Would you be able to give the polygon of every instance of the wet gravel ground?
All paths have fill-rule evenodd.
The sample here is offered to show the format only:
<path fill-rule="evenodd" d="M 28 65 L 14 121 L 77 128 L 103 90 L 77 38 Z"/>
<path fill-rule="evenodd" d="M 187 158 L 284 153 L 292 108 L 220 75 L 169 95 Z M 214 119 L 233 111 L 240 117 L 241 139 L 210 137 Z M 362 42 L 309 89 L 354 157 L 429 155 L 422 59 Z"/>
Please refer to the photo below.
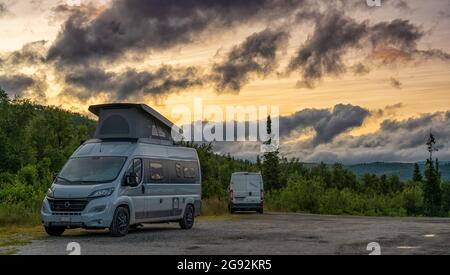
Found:
<path fill-rule="evenodd" d="M 197 220 L 194 228 L 189 231 L 180 230 L 178 224 L 164 224 L 148 225 L 122 238 L 111 238 L 107 231 L 82 231 L 70 232 L 59 238 L 51 237 L 36 241 L 29 245 L 17 248 L 19 254 L 67 254 L 67 243 L 76 242 L 81 245 L 81 254 L 143 254 L 214 255 L 219 254 L 231 255 L 302 254 L 369 254 L 367 247 L 368 243 L 376 242 L 381 246 L 381 254 L 450 254 L 450 219 L 406 218 L 377 218 L 271 213 L 263 215 L 245 213 L 222 218 L 204 218 Z"/>

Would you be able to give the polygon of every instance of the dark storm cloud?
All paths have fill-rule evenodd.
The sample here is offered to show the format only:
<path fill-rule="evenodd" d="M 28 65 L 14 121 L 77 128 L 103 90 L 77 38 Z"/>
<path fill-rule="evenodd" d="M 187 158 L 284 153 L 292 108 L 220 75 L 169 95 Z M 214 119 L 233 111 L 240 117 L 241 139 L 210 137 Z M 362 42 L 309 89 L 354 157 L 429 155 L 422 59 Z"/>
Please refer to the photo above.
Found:
<path fill-rule="evenodd" d="M 182 43 L 188 43 L 197 39 L 199 34 L 203 31 L 214 26 L 224 28 L 238 22 L 245 22 L 262 15 L 269 17 L 274 14 L 286 14 L 299 5 L 303 0 L 220 0 L 214 1 L 198 0 L 169 1 L 165 0 L 118 0 L 92 20 L 83 12 L 74 12 L 65 23 L 62 30 L 48 54 L 48 60 L 58 60 L 64 64 L 75 64 L 87 62 L 91 59 L 118 57 L 128 50 L 164 49 Z"/>
<path fill-rule="evenodd" d="M 338 11 L 328 11 L 324 13 L 310 13 L 309 16 L 316 21 L 315 29 L 312 35 L 301 47 L 291 61 L 288 67 L 288 72 L 299 71 L 302 77 L 301 85 L 312 89 L 316 82 L 320 80 L 325 76 L 338 76 L 347 71 L 348 67 L 342 58 L 351 50 L 356 50 L 372 52 L 376 51 L 377 57 L 382 58 L 385 63 L 397 61 L 401 56 L 403 61 L 408 58 L 449 60 L 449 54 L 443 51 L 435 49 L 423 51 L 417 49 L 417 44 L 424 36 L 424 31 L 419 27 L 406 20 L 396 19 L 389 22 L 383 22 L 371 25 L 368 21 L 359 22 Z M 363 68 L 369 66 L 362 64 L 352 68 L 355 73 L 364 72 Z"/>
<path fill-rule="evenodd" d="M 81 100 L 86 100 L 99 94 L 105 94 L 112 100 L 124 101 L 123 100 L 139 98 L 146 96 L 152 96 L 156 97 L 165 95 L 198 86 L 203 84 L 203 79 L 197 77 L 201 74 L 197 68 L 193 67 L 179 68 L 168 66 L 163 66 L 153 71 L 138 71 L 133 69 L 129 69 L 120 73 L 105 72 L 103 69 L 93 68 L 84 69 L 73 73 L 69 73 L 65 78 L 65 83 L 79 91 L 67 90 L 64 95 L 76 97 Z"/>
<path fill-rule="evenodd" d="M 45 51 L 46 51 L 45 47 L 46 41 L 37 41 L 28 43 L 23 46 L 22 49 L 4 54 L 3 63 L 6 65 L 18 66 L 21 65 L 34 65 L 41 64 L 45 62 Z"/>
<path fill-rule="evenodd" d="M 243 85 L 247 84 L 254 75 L 264 77 L 270 75 L 277 66 L 277 56 L 280 50 L 286 48 L 289 36 L 287 32 L 267 29 L 261 32 L 257 33 L 250 36 L 240 45 L 233 48 L 228 54 L 224 61 L 213 66 L 212 80 L 216 83 L 216 89 L 220 92 L 228 91 L 235 92 L 239 92 Z"/>
<path fill-rule="evenodd" d="M 308 87 L 312 87 L 317 79 L 321 79 L 325 75 L 329 74 L 333 75 L 337 75 L 345 72 L 346 67 L 341 57 L 346 53 L 348 49 L 358 47 L 361 39 L 366 35 L 367 31 L 366 23 L 358 23 L 354 20 L 344 16 L 340 13 L 336 12 L 332 12 L 318 19 L 313 35 L 309 38 L 289 64 L 289 71 L 301 70 L 303 78 L 303 84 Z"/>
<path fill-rule="evenodd" d="M 27 89 L 28 89 L 34 85 L 36 81 L 32 78 L 28 76 L 22 74 L 18 74 L 16 75 L 0 75 L 0 87 L 5 90 L 8 94 L 12 95 L 23 96 Z"/>
<path fill-rule="evenodd" d="M 348 134 L 348 130 L 342 132 L 327 142 L 320 143 L 314 142 L 316 136 L 308 140 L 296 141 L 292 133 L 287 133 L 283 131 L 282 142 L 280 150 L 283 156 L 290 158 L 298 158 L 304 162 L 321 162 L 332 163 L 339 162 L 347 164 L 362 163 L 370 163 L 376 161 L 394 162 L 398 161 L 403 162 L 407 161 L 414 162 L 425 160 L 428 156 L 425 143 L 431 131 L 435 135 L 440 151 L 435 155 L 441 159 L 450 159 L 450 116 L 450 112 L 443 113 L 424 114 L 418 117 L 404 120 L 385 120 L 381 125 L 380 129 L 372 133 L 355 137 Z M 230 153 L 237 157 L 255 160 L 257 155 L 261 155 L 260 143 L 248 142 L 236 142 L 234 143 L 214 143 L 215 150 L 224 154 Z M 285 118 L 280 118 L 280 128 L 284 125 L 301 125 L 302 128 L 311 123 L 306 123 L 313 118 L 323 116 L 327 117 L 326 112 L 318 110 L 304 110 L 297 113 L 309 113 L 309 118 L 301 119 L 302 123 L 287 123 Z M 290 136 L 290 143 L 283 139 Z M 352 110 L 347 116 L 352 117 Z"/>
<path fill-rule="evenodd" d="M 368 29 L 368 34 L 373 46 L 376 47 L 381 45 L 385 45 L 394 46 L 399 49 L 415 49 L 419 40 L 425 35 L 421 28 L 412 24 L 408 20 L 396 19 L 390 22 L 383 22 L 376 24 Z"/>
<path fill-rule="evenodd" d="M 447 113 L 435 113 L 433 114 L 425 114 L 418 117 L 404 120 L 387 120 L 382 123 L 381 127 L 377 132 L 357 137 L 352 137 L 348 136 L 323 145 L 319 147 L 305 147 L 305 144 L 297 144 L 288 150 L 295 148 L 309 152 L 301 157 L 311 161 L 320 161 L 354 163 L 381 161 L 418 161 L 427 158 L 427 153 L 425 144 L 429 134 L 431 131 L 436 136 L 440 150 L 436 156 L 445 159 L 450 158 L 450 131 L 449 127 L 450 119 Z"/>
<path fill-rule="evenodd" d="M 450 61 L 450 54 L 441 50 L 437 49 L 434 49 L 430 50 L 417 50 L 413 52 L 413 55 L 418 58 L 427 59 L 439 59 L 443 61 Z"/>
<path fill-rule="evenodd" d="M 280 137 L 290 137 L 293 132 L 310 128 L 314 129 L 315 135 L 312 141 L 315 145 L 331 142 L 334 138 L 355 128 L 362 126 L 366 118 L 367 118 L 371 115 L 369 111 L 358 106 L 340 104 L 335 106 L 333 110 L 323 109 L 307 109 L 294 114 L 292 116 L 280 118 Z"/>

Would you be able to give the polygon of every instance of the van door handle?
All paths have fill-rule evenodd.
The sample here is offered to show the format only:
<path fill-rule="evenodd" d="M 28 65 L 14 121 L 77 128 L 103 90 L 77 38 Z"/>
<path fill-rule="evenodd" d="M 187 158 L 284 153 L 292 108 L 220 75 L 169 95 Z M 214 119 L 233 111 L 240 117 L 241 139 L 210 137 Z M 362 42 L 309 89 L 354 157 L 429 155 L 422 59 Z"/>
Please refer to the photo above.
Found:
<path fill-rule="evenodd" d="M 162 199 L 160 199 L 160 204 L 162 204 L 164 200 Z"/>
<path fill-rule="evenodd" d="M 142 190 L 142 194 L 145 194 L 145 186 L 146 185 L 142 184 L 141 189 Z"/>

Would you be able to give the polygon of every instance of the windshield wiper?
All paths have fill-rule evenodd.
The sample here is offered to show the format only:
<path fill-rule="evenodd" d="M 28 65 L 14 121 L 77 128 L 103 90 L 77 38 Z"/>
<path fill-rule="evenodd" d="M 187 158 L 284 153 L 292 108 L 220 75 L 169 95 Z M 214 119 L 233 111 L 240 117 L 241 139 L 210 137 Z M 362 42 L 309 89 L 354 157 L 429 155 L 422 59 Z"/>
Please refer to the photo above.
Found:
<path fill-rule="evenodd" d="M 104 180 L 106 181 L 80 181 L 80 183 L 85 184 L 95 184 L 99 183 L 97 184 L 108 183 L 112 181 L 108 181 Z"/>
<path fill-rule="evenodd" d="M 68 183 L 73 184 L 74 182 L 65 178 L 58 176 L 57 179 L 64 181 Z"/>

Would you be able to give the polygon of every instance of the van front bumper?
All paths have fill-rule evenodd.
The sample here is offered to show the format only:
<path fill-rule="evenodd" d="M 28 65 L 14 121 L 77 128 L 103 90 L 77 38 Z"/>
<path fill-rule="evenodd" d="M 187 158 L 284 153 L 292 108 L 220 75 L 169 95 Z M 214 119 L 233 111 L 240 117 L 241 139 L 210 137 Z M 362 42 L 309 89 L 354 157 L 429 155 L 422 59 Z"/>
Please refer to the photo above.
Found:
<path fill-rule="evenodd" d="M 52 211 L 48 199 L 46 198 L 43 203 L 41 214 L 42 226 L 49 227 L 55 226 L 56 227 L 79 228 L 109 228 L 112 221 L 113 211 L 114 211 L 107 198 L 102 198 L 89 201 L 82 212 L 60 212 Z"/>

